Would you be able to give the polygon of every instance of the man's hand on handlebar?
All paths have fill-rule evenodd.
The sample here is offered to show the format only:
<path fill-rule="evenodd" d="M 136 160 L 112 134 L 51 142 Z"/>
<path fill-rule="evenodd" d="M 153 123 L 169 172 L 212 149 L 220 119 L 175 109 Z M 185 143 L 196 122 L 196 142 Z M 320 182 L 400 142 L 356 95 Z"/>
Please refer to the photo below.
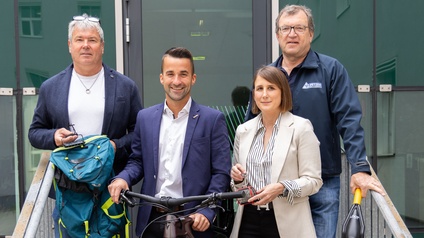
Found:
<path fill-rule="evenodd" d="M 206 230 L 210 227 L 210 223 L 209 221 L 203 214 L 199 213 L 196 213 L 189 216 L 190 217 L 192 218 L 194 222 L 193 221 L 192 228 L 193 230 L 202 232 Z"/>
<path fill-rule="evenodd" d="M 114 179 L 111 184 L 108 185 L 108 189 L 111 196 L 113 202 L 118 204 L 119 202 L 120 204 L 120 195 L 122 190 L 128 190 L 129 188 L 128 184 L 127 183 L 124 179 L 118 178 L 116 179 Z"/>

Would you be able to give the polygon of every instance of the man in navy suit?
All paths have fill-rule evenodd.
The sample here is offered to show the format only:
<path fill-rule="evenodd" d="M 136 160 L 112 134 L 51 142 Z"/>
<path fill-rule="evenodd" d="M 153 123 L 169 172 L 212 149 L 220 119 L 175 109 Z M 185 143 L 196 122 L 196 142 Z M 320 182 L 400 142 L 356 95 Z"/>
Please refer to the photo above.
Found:
<path fill-rule="evenodd" d="M 196 78 L 192 56 L 187 49 L 179 47 L 169 49 L 162 58 L 160 81 L 164 88 L 166 96 L 165 102 L 143 110 L 138 113 L 132 147 L 133 152 L 127 165 L 123 171 L 113 179 L 108 188 L 114 202 L 119 202 L 119 195 L 121 190 L 126 189 L 143 179 L 141 193 L 152 196 L 159 197 L 167 196 L 176 198 L 188 196 L 208 194 L 216 192 L 225 192 L 229 185 L 230 179 L 229 173 L 231 168 L 230 148 L 224 114 L 212 108 L 195 103 L 190 96 L 191 87 L 195 84 Z M 149 206 L 140 206 L 137 220 L 136 235 L 144 237 L 163 237 L 163 225 L 157 223 L 147 226 L 148 223 L 164 214 L 162 210 Z M 214 210 L 207 208 L 195 212 L 191 217 L 194 221 L 192 228 L 195 237 L 213 237 L 211 226 L 216 215 Z M 184 209 L 192 208 L 201 202 L 184 204 Z"/>

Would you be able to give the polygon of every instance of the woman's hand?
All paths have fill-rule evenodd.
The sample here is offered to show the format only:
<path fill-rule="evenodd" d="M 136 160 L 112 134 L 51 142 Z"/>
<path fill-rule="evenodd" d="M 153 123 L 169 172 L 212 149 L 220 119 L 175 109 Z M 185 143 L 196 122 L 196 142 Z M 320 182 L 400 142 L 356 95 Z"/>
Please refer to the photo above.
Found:
<path fill-rule="evenodd" d="M 237 164 L 233 166 L 231 170 L 231 177 L 234 181 L 235 183 L 239 183 L 243 181 L 245 177 L 246 173 L 245 169 L 243 168 L 241 164 Z"/>
<path fill-rule="evenodd" d="M 284 185 L 280 183 L 272 183 L 257 191 L 257 194 L 249 199 L 248 201 L 251 202 L 255 202 L 251 204 L 253 205 L 263 205 L 273 201 L 276 197 L 283 193 L 284 187 Z"/>

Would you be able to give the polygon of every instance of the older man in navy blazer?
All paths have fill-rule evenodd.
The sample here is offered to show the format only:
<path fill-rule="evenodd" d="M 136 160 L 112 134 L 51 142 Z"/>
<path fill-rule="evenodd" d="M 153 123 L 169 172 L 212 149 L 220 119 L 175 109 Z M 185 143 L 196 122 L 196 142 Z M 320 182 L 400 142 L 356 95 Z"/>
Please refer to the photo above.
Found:
<path fill-rule="evenodd" d="M 30 126 L 28 135 L 30 143 L 36 148 L 48 150 L 52 150 L 77 139 L 76 132 L 84 136 L 97 135 L 107 135 L 115 151 L 114 170 L 116 174 L 124 168 L 131 153 L 131 141 L 138 111 L 142 109 L 141 100 L 138 89 L 134 81 L 103 64 L 102 58 L 104 51 L 104 33 L 99 19 L 85 14 L 81 16 L 75 16 L 68 26 L 68 48 L 72 58 L 72 64 L 62 71 L 44 82 L 40 87 L 37 105 L 34 111 L 33 121 Z M 56 207 L 52 215 L 55 221 L 55 237 L 69 237 L 65 228 L 60 236 L 58 226 L 59 214 Z"/>
<path fill-rule="evenodd" d="M 223 192 L 228 188 L 230 180 L 229 172 L 231 168 L 230 148 L 224 114 L 216 110 L 196 103 L 191 99 L 190 91 L 196 80 L 196 76 L 191 53 L 187 49 L 179 47 L 168 50 L 162 58 L 162 72 L 160 76 L 160 82 L 164 87 L 166 95 L 165 102 L 140 111 L 137 117 L 134 139 L 132 145 L 133 152 L 126 167 L 112 182 L 109 186 L 109 191 L 115 203 L 119 201 L 119 194 L 122 189 L 126 189 L 143 179 L 141 193 L 158 197 L 166 196 L 179 197 L 208 194 L 215 192 Z M 146 227 L 147 223 L 164 214 L 160 210 L 150 206 L 140 206 L 138 215 L 136 232 L 138 236 L 147 237 L 163 237 L 163 226 L 154 223 Z M 210 228 L 216 215 L 214 210 L 209 208 L 200 210 L 191 216 L 194 221 L 192 228 L 195 237 L 213 237 L 213 233 Z M 184 205 L 184 209 L 191 208 L 200 203 L 196 202 Z"/>
<path fill-rule="evenodd" d="M 62 71 L 44 82 L 39 89 L 39 97 L 34 113 L 33 120 L 30 126 L 28 135 L 30 143 L 35 147 L 40 149 L 53 150 L 67 142 L 75 140 L 78 136 L 68 136 L 73 133 L 70 127 L 73 123 L 73 129 L 85 136 L 96 134 L 107 135 L 114 147 L 115 153 L 114 169 L 116 173 L 121 171 L 125 166 L 131 150 L 131 143 L 137 112 L 142 109 L 141 100 L 138 89 L 134 81 L 102 63 L 102 58 L 104 51 L 104 34 L 99 19 L 84 14 L 83 16 L 75 16 L 68 26 L 68 45 L 72 60 L 72 64 Z"/>
<path fill-rule="evenodd" d="M 132 136 L 135 125 L 135 119 L 138 111 L 142 109 L 141 101 L 136 84 L 130 79 L 103 64 L 105 83 L 105 103 L 102 127 L 98 134 L 106 135 L 114 142 L 116 151 L 115 153 L 114 170 L 117 174 L 125 167 L 130 153 Z M 29 139 L 32 145 L 37 148 L 44 149 L 53 150 L 62 144 L 56 144 L 54 137 L 55 132 L 62 128 L 68 128 L 71 123 L 68 112 L 68 94 L 74 65 L 70 65 L 64 70 L 50 79 L 44 82 L 40 89 L 38 103 L 35 109 L 32 123 L 29 130 Z M 86 124 L 92 123 L 93 118 L 88 118 Z M 78 124 L 74 126 L 78 129 Z M 77 130 L 77 132 L 82 132 L 82 130 Z"/>

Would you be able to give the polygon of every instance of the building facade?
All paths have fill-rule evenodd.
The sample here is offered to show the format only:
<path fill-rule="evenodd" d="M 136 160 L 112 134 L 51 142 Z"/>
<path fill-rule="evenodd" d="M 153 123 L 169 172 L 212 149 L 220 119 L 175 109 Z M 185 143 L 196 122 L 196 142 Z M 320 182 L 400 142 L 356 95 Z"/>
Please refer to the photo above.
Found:
<path fill-rule="evenodd" d="M 239 86 L 250 87 L 255 69 L 276 59 L 280 53 L 275 37 L 274 22 L 279 10 L 287 4 L 304 4 L 312 9 L 315 21 L 315 34 L 312 46 L 314 50 L 337 58 L 346 67 L 353 82 L 357 86 L 364 113 L 362 123 L 365 129 L 368 157 L 384 186 L 414 237 L 424 233 L 424 143 L 421 137 L 424 133 L 424 127 L 420 125 L 424 118 L 424 81 L 422 77 L 424 70 L 418 58 L 424 53 L 424 48 L 421 44 L 424 34 L 420 11 L 424 6 L 424 1 L 416 0 L 399 1 L 393 0 L 350 1 L 346 0 L 313 1 L 299 0 L 178 0 L 70 0 L 66 1 L 48 0 L 0 0 L 0 43 L 0 69 L 2 73 L 0 88 L 0 204 L 0 236 L 12 234 L 14 226 L 42 152 L 29 145 L 27 134 L 37 100 L 37 90 L 43 81 L 59 72 L 72 62 L 67 47 L 67 26 L 72 17 L 84 13 L 100 18 L 105 32 L 105 47 L 104 62 L 133 79 L 139 87 L 145 108 L 163 101 L 163 90 L 158 82 L 162 54 L 171 46 L 184 46 L 191 50 L 194 56 L 198 79 L 192 94 L 196 101 L 216 108 L 229 115 L 234 109 L 231 99 L 232 90 Z"/>

